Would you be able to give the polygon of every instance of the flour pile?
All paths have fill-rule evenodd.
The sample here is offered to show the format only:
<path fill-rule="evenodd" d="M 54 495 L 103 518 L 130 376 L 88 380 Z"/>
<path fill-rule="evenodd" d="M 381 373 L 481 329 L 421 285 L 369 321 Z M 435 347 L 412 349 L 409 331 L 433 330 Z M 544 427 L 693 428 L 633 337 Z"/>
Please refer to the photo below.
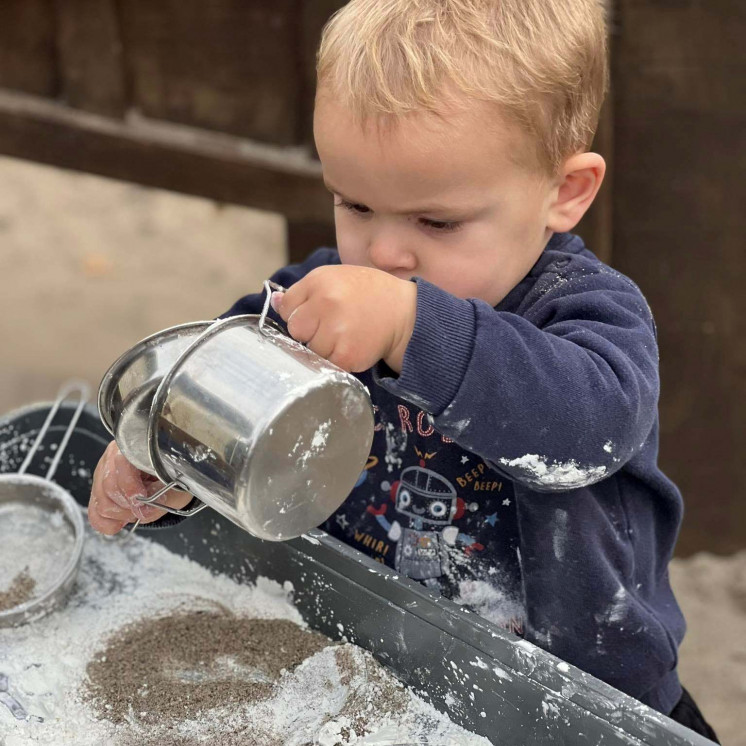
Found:
<path fill-rule="evenodd" d="M 0 629 L 0 671 L 8 676 L 10 694 L 42 722 L 18 721 L 0 704 L 0 730 L 3 746 L 109 746 L 192 746 L 214 742 L 226 746 L 385 746 L 404 743 L 435 743 L 441 746 L 488 746 L 486 739 L 466 733 L 402 686 L 367 653 L 352 645 L 340 645 L 306 629 L 282 587 L 261 577 L 256 586 L 242 585 L 225 576 L 215 576 L 201 566 L 137 536 L 127 543 L 110 542 L 88 534 L 77 588 L 66 607 L 32 624 L 13 629 Z"/>

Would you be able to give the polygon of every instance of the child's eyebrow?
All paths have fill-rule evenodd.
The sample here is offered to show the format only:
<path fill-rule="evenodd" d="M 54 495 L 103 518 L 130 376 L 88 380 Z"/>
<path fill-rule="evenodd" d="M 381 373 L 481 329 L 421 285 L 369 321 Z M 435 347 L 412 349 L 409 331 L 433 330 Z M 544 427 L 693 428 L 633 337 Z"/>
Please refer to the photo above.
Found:
<path fill-rule="evenodd" d="M 356 201 L 348 198 L 344 195 L 325 178 L 324 177 L 323 182 L 328 191 L 341 197 L 346 201 L 356 203 Z"/>
<path fill-rule="evenodd" d="M 468 207 L 461 207 L 453 205 L 439 204 L 435 203 L 414 209 L 398 211 L 394 211 L 394 214 L 407 215 L 416 215 L 442 213 L 449 214 L 459 214 L 469 212 L 475 212 L 473 206 Z M 353 204 L 364 204 L 359 200 L 348 198 L 324 178 L 324 184 L 329 191 L 339 196 L 346 202 Z"/>

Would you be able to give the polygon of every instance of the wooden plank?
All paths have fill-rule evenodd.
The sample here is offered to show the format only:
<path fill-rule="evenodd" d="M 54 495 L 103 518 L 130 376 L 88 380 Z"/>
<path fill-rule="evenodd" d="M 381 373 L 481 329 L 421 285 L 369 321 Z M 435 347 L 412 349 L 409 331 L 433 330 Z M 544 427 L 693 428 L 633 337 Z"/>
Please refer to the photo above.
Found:
<path fill-rule="evenodd" d="M 57 36 L 59 53 L 62 96 L 67 103 L 74 107 L 93 112 L 121 118 L 126 108 L 124 69 L 122 62 L 122 48 L 114 0 L 54 0 L 57 20 Z"/>
<path fill-rule="evenodd" d="M 702 549 L 728 554 L 746 546 L 746 482 L 741 473 L 746 444 L 746 339 L 746 252 L 742 249 L 746 224 L 744 174 L 746 167 L 746 7 L 740 0 L 711 0 L 707 2 L 618 0 L 620 28 L 615 57 L 615 158 L 617 165 L 614 195 L 614 264 L 640 284 L 656 314 L 661 352 L 661 465 L 682 490 L 687 510 L 678 550 L 683 556 Z"/>
<path fill-rule="evenodd" d="M 57 83 L 54 29 L 54 16 L 52 0 L 1 0 L 0 5 L 0 86 L 41 95 L 54 96 L 57 92 Z"/>
<path fill-rule="evenodd" d="M 614 171 L 613 148 L 613 100 L 610 94 L 602 109 L 599 125 L 591 150 L 603 156 L 607 165 L 606 177 L 594 202 L 574 231 L 581 236 L 590 250 L 606 263 L 612 263 L 613 233 L 613 185 Z"/>
<path fill-rule="evenodd" d="M 607 169 L 604 182 L 591 207 L 575 230 L 584 240 L 589 248 L 603 261 L 612 264 L 613 236 L 613 200 L 614 178 L 614 113 L 613 82 L 612 78 L 599 118 L 599 123 L 591 150 L 600 154 L 605 160 Z M 607 39 L 610 57 L 614 55 L 614 39 L 617 32 L 616 20 L 611 2 L 607 2 Z"/>
<path fill-rule="evenodd" d="M 298 98 L 299 83 L 296 0 L 209 0 L 159 0 L 119 0 L 126 63 L 132 83 L 133 102 L 146 116 L 234 134 L 269 143 L 284 145 L 297 143 L 299 105 Z"/>
<path fill-rule="evenodd" d="M 182 126 L 151 122 L 130 114 L 123 122 L 76 110 L 36 97 L 0 90 L 0 153 L 71 169 L 89 172 L 142 184 L 278 212 L 293 220 L 319 223 L 334 222 L 330 197 L 321 180 L 320 164 L 299 149 L 278 148 L 219 134 L 207 133 Z"/>

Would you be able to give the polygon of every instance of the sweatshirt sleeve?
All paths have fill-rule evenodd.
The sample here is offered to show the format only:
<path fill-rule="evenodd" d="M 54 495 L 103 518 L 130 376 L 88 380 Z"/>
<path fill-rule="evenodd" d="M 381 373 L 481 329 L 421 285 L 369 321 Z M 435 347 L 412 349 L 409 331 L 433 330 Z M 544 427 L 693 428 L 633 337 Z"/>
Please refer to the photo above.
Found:
<path fill-rule="evenodd" d="M 642 446 L 655 422 L 659 387 L 657 346 L 651 313 L 639 289 L 624 276 L 602 265 L 601 269 L 576 271 L 537 283 L 518 313 L 497 310 L 480 300 L 461 300 L 419 278 L 415 329 L 404 356 L 400 377 L 376 375 L 378 384 L 429 413 L 438 431 L 480 456 L 505 477 L 539 491 L 566 491 L 598 482 L 622 467 Z"/>
<path fill-rule="evenodd" d="M 287 266 L 274 273 L 270 279 L 283 287 L 288 288 L 316 268 L 320 266 L 339 263 L 339 258 L 336 250 L 328 248 L 320 248 L 311 254 L 304 262 Z M 263 291 L 246 295 L 236 301 L 229 310 L 220 315 L 219 319 L 245 314 L 260 314 L 263 307 L 265 296 Z M 178 524 L 187 517 L 170 513 L 166 513 L 163 517 L 149 524 L 143 524 L 140 528 L 145 530 L 166 528 Z M 192 510 L 202 503 L 196 497 L 183 509 Z M 270 308 L 268 315 L 276 321 L 281 322 L 279 316 Z"/>

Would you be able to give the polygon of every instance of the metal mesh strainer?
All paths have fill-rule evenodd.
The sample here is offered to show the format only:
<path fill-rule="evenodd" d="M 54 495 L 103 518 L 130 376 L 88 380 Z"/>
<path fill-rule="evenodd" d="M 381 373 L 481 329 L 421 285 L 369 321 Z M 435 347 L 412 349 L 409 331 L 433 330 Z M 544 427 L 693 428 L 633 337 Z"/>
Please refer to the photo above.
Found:
<path fill-rule="evenodd" d="M 24 572 L 31 580 L 32 589 L 27 596 L 8 608 L 0 608 L 0 627 L 15 626 L 38 619 L 64 603 L 72 590 L 81 558 L 84 536 L 84 524 L 80 508 L 69 492 L 52 480 L 90 393 L 86 382 L 70 381 L 59 390 L 57 398 L 18 471 L 14 473 L 0 474 L 0 588 L 12 587 L 14 579 Z M 78 394 L 79 403 L 44 477 L 27 474 L 26 470 L 40 446 L 60 406 L 71 394 Z"/>

